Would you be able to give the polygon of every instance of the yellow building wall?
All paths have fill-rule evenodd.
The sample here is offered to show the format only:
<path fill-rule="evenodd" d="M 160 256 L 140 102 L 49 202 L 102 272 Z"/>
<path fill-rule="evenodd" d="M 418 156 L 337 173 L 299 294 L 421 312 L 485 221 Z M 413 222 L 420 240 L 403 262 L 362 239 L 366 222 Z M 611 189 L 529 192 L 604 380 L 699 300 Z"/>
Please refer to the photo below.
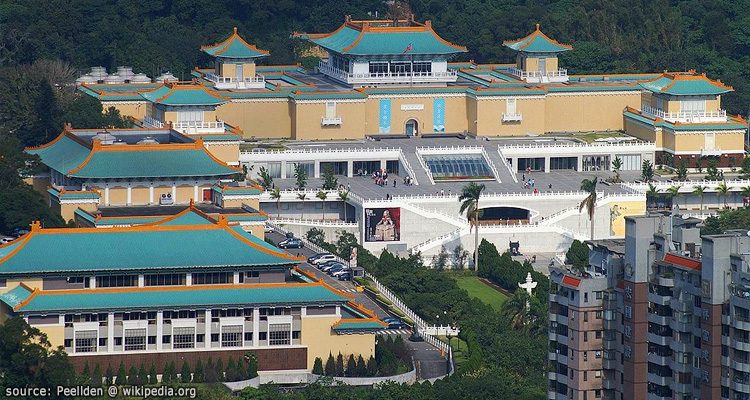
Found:
<path fill-rule="evenodd" d="M 48 176 L 32 176 L 23 178 L 23 181 L 27 184 L 33 187 L 34 190 L 38 192 L 43 194 L 45 198 L 48 196 L 47 190 L 49 185 L 50 185 L 50 181 Z"/>
<path fill-rule="evenodd" d="M 178 113 L 175 111 L 165 111 L 164 114 L 164 121 L 162 121 L 166 123 L 169 122 L 178 122 L 178 117 L 177 119 Z"/>
<path fill-rule="evenodd" d="M 537 71 L 539 62 L 538 63 L 538 58 L 534 57 L 526 57 L 525 60 L 525 66 L 524 71 L 528 72 L 531 71 Z"/>
<path fill-rule="evenodd" d="M 661 134 L 657 134 L 655 128 L 632 120 L 630 119 L 624 118 L 624 123 L 625 131 L 628 135 L 636 137 L 642 140 L 652 142 L 656 142 L 656 147 L 662 147 L 662 141 Z"/>
<path fill-rule="evenodd" d="M 673 131 L 667 130 L 662 129 L 659 135 L 661 139 L 660 143 L 662 148 L 667 149 L 674 151 L 676 150 L 675 145 L 676 140 L 679 137 L 675 135 Z"/>
<path fill-rule="evenodd" d="M 171 186 L 163 186 L 159 187 L 154 187 L 154 203 L 158 203 L 161 198 L 162 193 L 163 194 L 171 194 L 172 190 Z"/>
<path fill-rule="evenodd" d="M 405 126 L 407 121 L 413 119 L 418 122 L 418 131 L 419 135 L 435 133 L 433 116 L 434 110 L 434 98 L 441 98 L 445 99 L 445 132 L 451 133 L 469 131 L 470 127 L 467 115 L 467 101 L 465 96 L 443 96 L 436 94 L 435 96 L 425 97 L 397 97 L 391 98 L 391 127 L 390 134 L 405 134 Z M 365 134 L 379 134 L 380 98 L 368 98 L 366 107 L 367 115 L 366 120 L 367 128 Z M 402 105 L 418 105 L 424 106 L 422 110 L 401 110 Z"/>
<path fill-rule="evenodd" d="M 336 102 L 336 116 L 342 118 L 342 125 L 323 126 L 321 123 L 322 118 L 326 116 L 326 102 L 322 101 L 319 103 L 293 103 L 295 108 L 294 113 L 294 134 L 293 138 L 297 140 L 319 140 L 342 139 L 360 139 L 364 137 L 365 129 L 365 111 L 366 105 L 364 101 L 360 102 Z"/>
<path fill-rule="evenodd" d="M 244 139 L 255 137 L 259 139 L 266 138 L 292 138 L 292 111 L 287 99 L 273 99 L 271 100 L 260 100 L 248 102 L 232 102 L 221 105 L 217 109 L 217 117 L 242 130 Z"/>
<path fill-rule="evenodd" d="M 259 198 L 257 197 L 252 198 L 234 199 L 228 199 L 223 196 L 223 208 L 235 208 L 242 207 L 243 203 L 259 211 Z"/>
<path fill-rule="evenodd" d="M 621 236 L 625 236 L 625 217 L 628 216 L 643 215 L 646 211 L 646 205 L 645 201 L 621 201 L 623 202 L 611 203 L 609 205 L 610 211 L 610 215 L 619 215 L 612 220 L 611 219 L 610 234 L 612 235 Z"/>
<path fill-rule="evenodd" d="M 263 225 L 251 225 L 249 226 L 244 226 L 243 229 L 252 234 L 252 235 L 261 239 L 263 239 L 265 234 Z"/>
<path fill-rule="evenodd" d="M 33 289 L 37 288 L 41 290 L 43 287 L 43 283 L 42 278 L 22 278 L 18 279 L 8 279 L 6 283 L 6 287 L 5 291 L 11 290 L 23 283 L 30 288 Z"/>
<path fill-rule="evenodd" d="M 122 116 L 130 116 L 142 120 L 147 115 L 151 116 L 150 108 L 147 101 L 114 102 L 102 101 L 103 111 L 105 111 L 112 107 L 119 111 Z"/>
<path fill-rule="evenodd" d="M 224 162 L 229 164 L 236 165 L 239 163 L 239 155 L 240 151 L 239 148 L 239 144 L 212 144 L 209 142 L 204 142 L 204 147 L 215 157 Z"/>
<path fill-rule="evenodd" d="M 623 130 L 623 111 L 627 105 L 639 109 L 641 105 L 641 96 L 640 91 L 633 91 L 626 94 L 609 94 L 605 92 L 598 92 L 570 94 L 550 94 L 546 96 L 545 113 L 545 132 L 567 132 L 590 131 Z"/>
<path fill-rule="evenodd" d="M 176 186 L 176 198 L 174 199 L 176 203 L 189 203 L 191 198 L 196 201 L 200 199 L 194 199 L 194 186 Z M 199 197 L 201 194 L 199 191 Z"/>
<path fill-rule="evenodd" d="M 728 132 L 724 133 L 717 133 L 715 137 L 715 147 L 725 151 L 732 150 L 736 151 L 740 150 L 744 150 L 744 132 Z"/>
<path fill-rule="evenodd" d="M 375 334 L 336 335 L 331 328 L 340 318 L 338 317 L 303 317 L 301 321 L 301 344 L 308 346 L 307 359 L 308 370 L 313 368 L 315 357 L 320 357 L 325 362 L 329 354 L 333 354 L 335 358 L 339 352 L 343 355 L 346 360 L 351 353 L 356 359 L 360 354 L 366 361 L 370 356 L 374 356 L 375 342 Z"/>
<path fill-rule="evenodd" d="M 81 204 L 60 204 L 59 209 L 60 214 L 65 222 L 75 219 L 75 210 L 80 208 L 88 212 L 93 212 L 97 210 L 97 204 L 91 203 L 83 203 Z"/>
<path fill-rule="evenodd" d="M 109 187 L 109 205 L 125 205 L 127 202 L 127 187 Z M 104 195 L 101 196 L 104 197 Z"/>
<path fill-rule="evenodd" d="M 518 122 L 502 122 L 502 116 L 506 111 L 507 104 L 507 99 L 482 99 L 481 97 L 475 101 L 476 105 L 476 128 L 475 133 L 480 136 L 517 136 L 532 133 L 540 134 L 545 132 L 544 120 L 543 116 L 545 111 L 546 104 L 544 98 L 532 98 L 516 97 L 516 112 L 521 113 L 522 117 L 522 121 Z"/>
<path fill-rule="evenodd" d="M 235 64 L 231 63 L 222 63 L 220 67 L 220 75 L 226 77 L 234 77 L 235 75 L 236 68 Z"/>
<path fill-rule="evenodd" d="M 59 346 L 64 346 L 65 332 L 65 326 L 49 325 L 38 325 L 34 327 L 39 329 L 42 333 L 46 334 L 52 348 L 55 349 Z"/>
<path fill-rule="evenodd" d="M 149 204 L 150 197 L 149 195 L 150 191 L 148 187 L 138 186 L 140 187 L 133 187 L 131 191 L 131 204 L 136 205 L 144 205 Z"/>
<path fill-rule="evenodd" d="M 721 105 L 719 96 L 715 97 L 717 98 L 706 100 L 706 111 L 717 111 L 721 109 Z"/>
<path fill-rule="evenodd" d="M 559 66 L 557 57 L 549 57 L 547 58 L 546 59 L 546 72 L 550 72 L 559 70 L 558 66 Z"/>
<path fill-rule="evenodd" d="M 243 77 L 247 78 L 251 78 L 255 77 L 256 73 L 256 64 L 254 63 L 245 63 L 243 66 Z"/>

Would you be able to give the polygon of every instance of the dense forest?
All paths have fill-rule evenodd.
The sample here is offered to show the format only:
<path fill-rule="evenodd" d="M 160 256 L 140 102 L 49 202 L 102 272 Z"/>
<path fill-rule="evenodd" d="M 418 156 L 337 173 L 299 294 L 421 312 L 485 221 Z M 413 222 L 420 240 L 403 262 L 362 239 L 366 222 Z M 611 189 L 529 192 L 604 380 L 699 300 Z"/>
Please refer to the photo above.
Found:
<path fill-rule="evenodd" d="M 460 58 L 481 62 L 513 62 L 513 54 L 501 46 L 503 40 L 514 39 L 529 33 L 538 21 L 546 33 L 562 42 L 574 44 L 575 50 L 564 55 L 562 65 L 572 73 L 633 72 L 697 69 L 734 86 L 737 91 L 726 96 L 724 105 L 730 112 L 746 114 L 750 103 L 750 1 L 664 0 L 647 1 L 611 0 L 514 1 L 510 0 L 412 0 L 400 10 L 414 13 L 418 20 L 432 20 L 436 30 L 448 40 L 468 47 L 469 52 Z M 92 65 L 111 67 L 129 65 L 153 77 L 166 69 L 185 79 L 194 65 L 208 65 L 211 61 L 198 51 L 199 46 L 224 39 L 235 25 L 249 41 L 272 52 L 267 63 L 291 63 L 300 61 L 296 55 L 304 44 L 289 38 L 292 31 L 325 32 L 335 29 L 347 13 L 358 19 L 388 15 L 388 6 L 381 0 L 336 1 L 332 0 L 235 0 L 208 2 L 193 0 L 113 0 L 43 1 L 5 0 L 0 5 L 0 66 L 30 63 L 37 59 L 62 59 L 83 70 Z"/>

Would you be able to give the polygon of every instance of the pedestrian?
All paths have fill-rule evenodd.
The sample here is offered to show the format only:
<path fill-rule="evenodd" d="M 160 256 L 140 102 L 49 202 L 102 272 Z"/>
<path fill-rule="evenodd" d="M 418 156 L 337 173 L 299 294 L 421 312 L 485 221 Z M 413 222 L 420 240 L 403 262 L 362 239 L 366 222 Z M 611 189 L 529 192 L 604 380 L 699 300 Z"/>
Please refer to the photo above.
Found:
<path fill-rule="evenodd" d="M 552 189 L 552 185 L 550 182 L 549 187 L 550 191 Z"/>
<path fill-rule="evenodd" d="M 397 184 L 397 181 L 395 177 L 393 180 L 393 187 L 395 188 Z"/>
<path fill-rule="evenodd" d="M 440 195 L 443 196 L 444 196 L 445 192 L 444 194 L 444 189 L 441 189 L 440 191 Z"/>
<path fill-rule="evenodd" d="M 525 181 L 526 180 L 525 175 L 525 173 L 523 173 L 522 176 L 522 181 Z"/>
<path fill-rule="evenodd" d="M 347 191 L 351 191 L 351 185 L 349 184 L 347 184 Z"/>

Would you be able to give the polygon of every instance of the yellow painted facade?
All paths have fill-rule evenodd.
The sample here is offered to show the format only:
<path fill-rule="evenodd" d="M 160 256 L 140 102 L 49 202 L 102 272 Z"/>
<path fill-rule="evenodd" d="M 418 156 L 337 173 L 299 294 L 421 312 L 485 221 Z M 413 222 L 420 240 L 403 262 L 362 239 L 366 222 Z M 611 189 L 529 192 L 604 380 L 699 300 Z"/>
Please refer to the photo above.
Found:
<path fill-rule="evenodd" d="M 333 117 L 342 117 L 342 125 L 329 125 L 323 126 L 321 122 L 326 113 L 327 102 L 314 102 L 294 103 L 294 133 L 293 138 L 297 140 L 331 140 L 348 139 L 352 137 L 365 137 L 365 101 L 352 102 L 348 101 L 330 102 L 335 104 L 335 112 Z"/>
<path fill-rule="evenodd" d="M 42 278 L 24 278 L 22 279 L 8 279 L 6 285 L 7 290 L 10 290 L 19 286 L 22 282 L 27 286 L 32 289 L 43 289 L 43 283 Z"/>
<path fill-rule="evenodd" d="M 237 165 L 239 161 L 239 152 L 240 152 L 238 143 L 233 143 L 229 144 L 225 143 L 218 143 L 204 142 L 204 146 L 213 156 L 222 161 L 231 165 Z"/>
<path fill-rule="evenodd" d="M 102 102 L 105 112 L 108 108 L 113 107 L 119 111 L 124 116 L 130 116 L 141 120 L 148 115 L 152 115 L 150 103 L 143 101 L 129 101 L 123 102 L 117 101 L 119 102 Z"/>
<path fill-rule="evenodd" d="M 611 221 L 610 234 L 617 236 L 624 237 L 625 233 L 625 217 L 630 216 L 643 215 L 646 211 L 646 204 L 642 201 L 623 201 L 609 204 L 610 215 L 614 217 Z"/>
<path fill-rule="evenodd" d="M 254 236 L 259 238 L 264 239 L 265 234 L 264 231 L 264 226 L 262 225 L 249 225 L 251 226 L 247 226 L 243 227 L 244 230 L 249 232 Z"/>
<path fill-rule="evenodd" d="M 226 103 L 217 108 L 217 115 L 219 119 L 227 122 L 241 129 L 245 139 L 256 138 L 292 138 L 294 107 L 285 97 L 281 99 L 265 99 Z"/>
<path fill-rule="evenodd" d="M 312 369 L 316 357 L 320 357 L 324 363 L 330 353 L 336 357 L 340 352 L 346 359 L 351 353 L 356 357 L 361 354 L 365 360 L 374 355 L 375 347 L 375 334 L 336 335 L 332 330 L 332 326 L 341 318 L 337 317 L 303 317 L 301 321 L 301 344 L 308 346 L 307 359 L 308 368 Z"/>
<path fill-rule="evenodd" d="M 623 111 L 627 106 L 640 108 L 641 98 L 639 90 L 615 93 L 602 92 L 594 92 L 555 94 L 547 94 L 544 107 L 545 123 L 544 132 L 568 132 L 614 130 L 622 130 Z M 538 114 L 528 114 L 531 119 Z"/>
<path fill-rule="evenodd" d="M 79 208 L 89 212 L 96 211 L 97 205 L 93 203 L 69 203 L 59 204 L 56 200 L 52 200 L 52 209 L 59 212 L 64 221 L 68 222 L 75 219 L 75 210 Z"/>
<path fill-rule="evenodd" d="M 65 327 L 56 325 L 38 325 L 34 327 L 39 329 L 42 333 L 46 334 L 49 341 L 53 350 L 60 346 L 64 346 L 65 334 Z"/>

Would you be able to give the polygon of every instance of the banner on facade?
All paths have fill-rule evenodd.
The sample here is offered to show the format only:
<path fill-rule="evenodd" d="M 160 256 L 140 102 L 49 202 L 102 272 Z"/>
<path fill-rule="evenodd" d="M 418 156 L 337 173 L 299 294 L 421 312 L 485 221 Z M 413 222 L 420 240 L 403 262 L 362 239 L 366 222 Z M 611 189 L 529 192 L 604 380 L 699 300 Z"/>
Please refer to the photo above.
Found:
<path fill-rule="evenodd" d="M 433 130 L 436 132 L 445 132 L 445 98 L 435 98 L 433 106 Z"/>
<path fill-rule="evenodd" d="M 384 134 L 390 133 L 391 127 L 391 99 L 381 99 L 379 105 L 380 103 L 379 112 L 379 133 Z"/>
<path fill-rule="evenodd" d="M 390 241 L 400 241 L 400 208 L 365 208 L 365 242 Z"/>

